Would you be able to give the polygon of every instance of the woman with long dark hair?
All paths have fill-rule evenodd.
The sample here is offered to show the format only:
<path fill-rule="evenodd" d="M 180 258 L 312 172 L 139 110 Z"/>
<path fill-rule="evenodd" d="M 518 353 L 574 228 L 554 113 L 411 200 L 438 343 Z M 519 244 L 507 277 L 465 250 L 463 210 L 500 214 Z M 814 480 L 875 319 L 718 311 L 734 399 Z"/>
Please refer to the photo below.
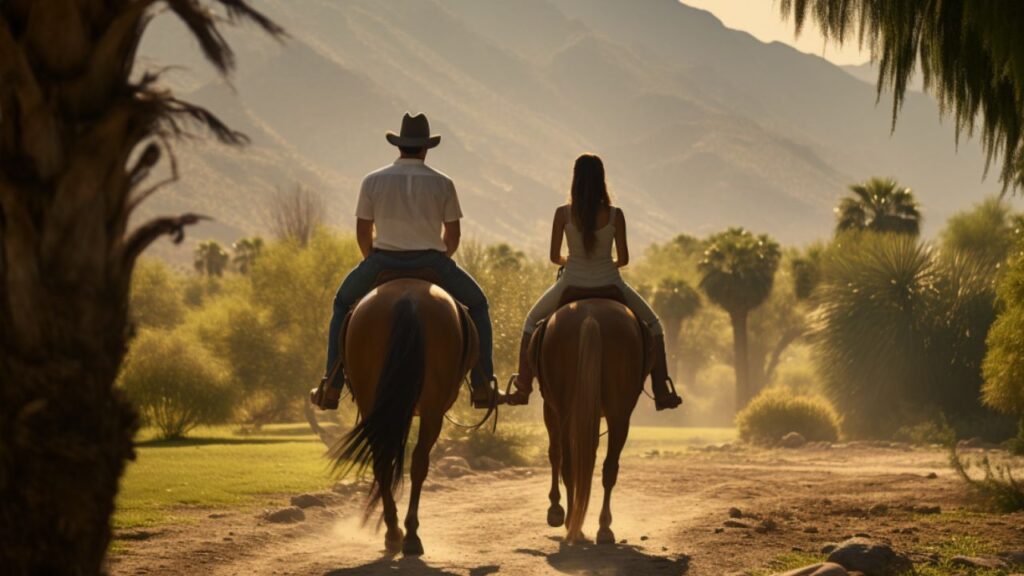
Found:
<path fill-rule="evenodd" d="M 649 326 L 656 339 L 656 356 L 651 377 L 657 410 L 678 407 L 683 400 L 669 389 L 663 329 L 657 315 L 645 300 L 622 279 L 619 269 L 629 263 L 625 216 L 620 209 L 612 205 L 607 188 L 603 163 L 597 155 L 583 154 L 575 162 L 570 203 L 557 208 L 554 216 L 551 241 L 550 258 L 553 263 L 564 267 L 563 273 L 553 286 L 536 302 L 527 317 L 522 338 L 519 361 L 519 370 L 515 377 L 516 391 L 508 396 L 508 404 L 526 404 L 532 389 L 533 376 L 527 354 L 529 341 L 539 322 L 554 312 L 567 287 L 595 288 L 614 285 L 622 292 L 625 302 L 641 322 Z M 562 256 L 563 237 L 568 241 L 568 258 Z M 613 243 L 615 248 L 615 259 L 612 254 Z"/>

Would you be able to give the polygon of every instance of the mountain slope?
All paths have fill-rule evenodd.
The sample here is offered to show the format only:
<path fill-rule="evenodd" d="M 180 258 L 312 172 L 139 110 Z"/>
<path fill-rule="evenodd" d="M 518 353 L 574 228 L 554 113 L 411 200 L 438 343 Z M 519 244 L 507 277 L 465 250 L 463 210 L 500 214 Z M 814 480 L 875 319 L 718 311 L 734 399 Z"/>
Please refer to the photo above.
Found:
<path fill-rule="evenodd" d="M 770 233 L 787 242 L 801 242 L 829 233 L 832 208 L 848 183 L 875 175 L 893 175 L 919 192 L 930 232 L 953 210 L 974 201 L 999 185 L 981 182 L 984 164 L 976 143 L 965 142 L 955 151 L 952 127 L 940 125 L 935 105 L 926 95 L 910 94 L 891 136 L 891 110 L 885 98 L 876 105 L 874 88 L 823 60 L 777 43 L 765 44 L 744 33 L 727 29 L 713 15 L 670 0 L 519 0 L 502 4 L 469 0 L 303 0 L 263 0 L 256 3 L 284 25 L 292 37 L 280 46 L 247 29 L 230 33 L 242 65 L 230 91 L 192 53 L 183 59 L 193 70 L 175 85 L 253 136 L 254 146 L 244 151 L 213 151 L 207 146 L 181 151 L 184 179 L 149 210 L 201 207 L 217 218 L 221 228 L 209 232 L 230 241 L 243 233 L 263 232 L 261 211 L 273 189 L 302 181 L 327 195 L 333 223 L 347 228 L 361 176 L 394 158 L 394 150 L 384 142 L 383 132 L 397 129 L 403 111 L 426 111 L 444 140 L 429 160 L 457 181 L 471 235 L 537 249 L 547 241 L 550 212 L 566 197 L 574 157 L 585 150 L 603 154 L 616 198 L 628 214 L 635 245 L 682 233 L 703 234 L 734 224 Z M 191 44 L 179 26 L 160 24 L 143 48 L 149 62 L 180 62 Z"/>

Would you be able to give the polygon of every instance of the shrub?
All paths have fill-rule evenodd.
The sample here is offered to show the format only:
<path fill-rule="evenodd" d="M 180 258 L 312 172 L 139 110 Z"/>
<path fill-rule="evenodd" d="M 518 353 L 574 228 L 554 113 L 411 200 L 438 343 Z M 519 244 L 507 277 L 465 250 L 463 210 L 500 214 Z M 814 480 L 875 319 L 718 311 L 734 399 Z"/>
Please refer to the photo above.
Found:
<path fill-rule="evenodd" d="M 983 363 L 984 383 L 982 391 L 985 404 L 1004 413 L 1024 416 L 1024 340 L 1021 336 L 1024 331 L 1024 241 L 1017 248 L 1006 273 L 999 281 L 998 294 L 1002 309 L 988 336 L 988 350 Z"/>
<path fill-rule="evenodd" d="M 799 396 L 784 388 L 772 388 L 763 392 L 753 399 L 746 408 L 737 415 L 736 421 L 740 437 L 743 441 L 762 443 L 775 443 L 788 432 L 798 432 L 809 441 L 837 441 L 839 434 L 839 418 L 832 406 L 824 399 L 808 396 Z"/>
<path fill-rule="evenodd" d="M 222 423 L 231 416 L 235 394 L 225 369 L 206 349 L 180 331 L 147 330 L 141 333 L 132 344 L 120 377 L 120 384 L 139 409 L 148 423 L 158 428 L 163 439 L 183 436 L 197 425 Z"/>

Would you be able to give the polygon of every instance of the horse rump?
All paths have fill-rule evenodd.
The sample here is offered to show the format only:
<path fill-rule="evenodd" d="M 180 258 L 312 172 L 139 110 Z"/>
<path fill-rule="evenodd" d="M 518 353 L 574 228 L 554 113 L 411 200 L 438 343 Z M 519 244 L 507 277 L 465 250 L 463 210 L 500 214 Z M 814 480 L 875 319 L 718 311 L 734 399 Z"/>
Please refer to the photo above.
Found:
<path fill-rule="evenodd" d="M 423 334 L 419 319 L 415 299 L 405 295 L 395 303 L 387 352 L 376 389 L 375 402 L 370 412 L 331 449 L 330 456 L 335 460 L 334 467 L 341 477 L 353 471 L 361 476 L 372 464 L 373 478 L 364 521 L 368 519 L 380 501 L 383 490 L 396 491 L 402 482 L 404 459 L 408 435 L 415 409 L 423 387 L 425 359 Z"/>

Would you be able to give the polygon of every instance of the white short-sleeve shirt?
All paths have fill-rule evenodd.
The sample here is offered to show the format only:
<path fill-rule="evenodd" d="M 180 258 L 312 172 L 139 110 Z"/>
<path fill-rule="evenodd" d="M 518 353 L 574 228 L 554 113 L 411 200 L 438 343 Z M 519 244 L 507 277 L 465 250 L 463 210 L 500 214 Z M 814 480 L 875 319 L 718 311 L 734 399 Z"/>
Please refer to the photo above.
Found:
<path fill-rule="evenodd" d="M 376 232 L 373 246 L 378 249 L 398 251 L 429 250 L 446 251 L 442 236 L 443 223 L 460 220 L 462 214 L 454 184 L 448 176 L 428 166 L 420 159 L 399 159 L 392 164 L 367 175 L 362 184 L 356 211 L 356 218 L 374 221 Z"/>

